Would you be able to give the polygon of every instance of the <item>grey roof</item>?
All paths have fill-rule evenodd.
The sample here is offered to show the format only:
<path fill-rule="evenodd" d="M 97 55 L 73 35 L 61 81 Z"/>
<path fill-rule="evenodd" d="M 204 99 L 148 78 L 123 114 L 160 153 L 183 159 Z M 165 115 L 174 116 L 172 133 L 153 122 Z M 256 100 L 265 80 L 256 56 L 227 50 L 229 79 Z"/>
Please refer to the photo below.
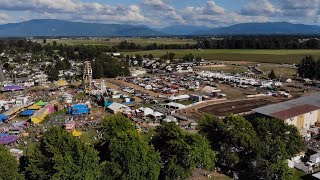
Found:
<path fill-rule="evenodd" d="M 309 96 L 302 97 L 295 99 L 279 103 L 265 106 L 259 108 L 253 109 L 254 112 L 272 117 L 272 114 L 274 114 L 278 112 L 294 108 L 301 106 L 308 105 L 316 106 L 320 107 L 320 93 L 316 93 Z"/>

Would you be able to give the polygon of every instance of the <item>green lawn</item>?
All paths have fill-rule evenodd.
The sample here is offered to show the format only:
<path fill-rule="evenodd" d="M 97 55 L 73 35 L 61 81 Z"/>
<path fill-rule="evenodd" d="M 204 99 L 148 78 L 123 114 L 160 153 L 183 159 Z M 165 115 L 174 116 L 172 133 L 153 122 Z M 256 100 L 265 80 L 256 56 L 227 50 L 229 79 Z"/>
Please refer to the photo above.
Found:
<path fill-rule="evenodd" d="M 273 69 L 275 73 L 278 78 L 281 74 L 281 77 L 294 78 L 297 73 L 297 70 L 292 68 L 284 67 L 279 67 L 273 64 L 261 64 L 260 68 L 259 66 L 258 68 L 267 74 L 264 75 L 267 77 Z"/>
<path fill-rule="evenodd" d="M 160 57 L 168 52 L 172 52 L 176 54 L 176 58 L 182 58 L 185 54 L 191 53 L 195 56 L 199 56 L 205 59 L 210 60 L 234 61 L 247 61 L 254 62 L 277 63 L 299 63 L 302 58 L 307 55 L 312 55 L 316 57 L 316 58 L 320 58 L 320 50 L 267 50 L 237 49 L 212 49 L 208 50 L 155 50 L 147 51 L 127 52 L 123 52 L 123 54 L 128 55 L 132 55 L 139 54 L 143 55 L 152 54 L 156 57 Z"/>
<path fill-rule="evenodd" d="M 306 175 L 307 174 L 302 171 L 296 169 L 292 169 L 294 177 L 295 180 L 300 180 L 302 177 Z"/>

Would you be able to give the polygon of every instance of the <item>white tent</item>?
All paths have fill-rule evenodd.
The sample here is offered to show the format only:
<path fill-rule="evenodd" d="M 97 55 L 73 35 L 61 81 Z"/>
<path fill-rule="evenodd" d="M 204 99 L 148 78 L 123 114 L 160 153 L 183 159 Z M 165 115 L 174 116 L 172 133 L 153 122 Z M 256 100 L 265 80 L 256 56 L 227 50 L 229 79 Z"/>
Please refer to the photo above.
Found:
<path fill-rule="evenodd" d="M 155 111 L 150 108 L 144 108 L 142 107 L 138 109 L 141 111 L 142 111 L 144 116 L 147 116 L 153 114 L 151 113 L 155 113 L 153 112 Z"/>
<path fill-rule="evenodd" d="M 168 122 L 177 122 L 177 119 L 175 117 L 171 116 L 167 116 L 164 120 L 163 118 L 163 121 Z"/>
<path fill-rule="evenodd" d="M 131 109 L 128 107 L 119 103 L 113 102 L 109 107 L 108 105 L 108 109 L 114 114 L 116 114 L 120 112 L 130 111 Z"/>
<path fill-rule="evenodd" d="M 203 92 L 208 94 L 212 94 L 214 92 L 220 92 L 222 91 L 214 87 L 208 86 L 207 86 L 203 88 L 202 91 Z"/>
<path fill-rule="evenodd" d="M 170 108 L 177 109 L 184 109 L 186 106 L 182 104 L 178 103 L 170 102 L 171 103 L 167 103 L 166 106 Z"/>
<path fill-rule="evenodd" d="M 155 112 L 150 115 L 155 118 L 156 118 L 164 116 L 165 115 L 159 112 Z"/>

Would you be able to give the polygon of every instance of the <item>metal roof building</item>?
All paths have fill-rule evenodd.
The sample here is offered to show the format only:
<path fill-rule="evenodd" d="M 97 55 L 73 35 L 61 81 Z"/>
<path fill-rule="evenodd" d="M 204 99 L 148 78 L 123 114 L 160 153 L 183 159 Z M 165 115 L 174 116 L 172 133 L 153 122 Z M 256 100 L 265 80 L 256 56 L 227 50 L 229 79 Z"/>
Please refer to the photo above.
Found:
<path fill-rule="evenodd" d="M 287 124 L 296 126 L 300 130 L 308 130 L 312 126 L 316 124 L 314 123 L 320 122 L 320 92 L 312 95 L 298 98 L 293 100 L 288 101 L 270 105 L 269 105 L 251 110 L 258 114 L 278 119 L 284 120 Z"/>
<path fill-rule="evenodd" d="M 312 95 L 303 97 L 275 104 L 269 105 L 262 107 L 254 109 L 253 110 L 254 112 L 272 117 L 282 119 L 292 118 L 290 116 L 304 114 L 304 113 L 320 109 L 320 93 L 317 93 Z"/>

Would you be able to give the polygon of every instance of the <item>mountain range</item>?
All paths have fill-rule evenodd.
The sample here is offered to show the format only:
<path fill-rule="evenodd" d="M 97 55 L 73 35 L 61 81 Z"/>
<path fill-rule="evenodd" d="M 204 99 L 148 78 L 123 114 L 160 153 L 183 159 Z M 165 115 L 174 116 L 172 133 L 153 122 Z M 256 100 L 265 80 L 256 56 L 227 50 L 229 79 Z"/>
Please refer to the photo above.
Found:
<path fill-rule="evenodd" d="M 293 24 L 285 22 L 251 23 L 245 23 L 233 25 L 227 27 L 211 28 L 200 26 L 194 26 L 178 25 L 161 28 L 153 28 L 143 25 L 113 24 L 86 23 L 80 22 L 73 22 L 61 20 L 49 19 L 40 19 L 36 20 L 32 20 L 18 23 L 12 23 L 0 25 L 0 37 L 21 37 L 44 36 L 172 36 L 179 35 L 184 36 L 195 35 L 193 36 L 202 35 L 259 35 L 282 34 L 320 34 L 320 26 L 315 25 Z"/>

